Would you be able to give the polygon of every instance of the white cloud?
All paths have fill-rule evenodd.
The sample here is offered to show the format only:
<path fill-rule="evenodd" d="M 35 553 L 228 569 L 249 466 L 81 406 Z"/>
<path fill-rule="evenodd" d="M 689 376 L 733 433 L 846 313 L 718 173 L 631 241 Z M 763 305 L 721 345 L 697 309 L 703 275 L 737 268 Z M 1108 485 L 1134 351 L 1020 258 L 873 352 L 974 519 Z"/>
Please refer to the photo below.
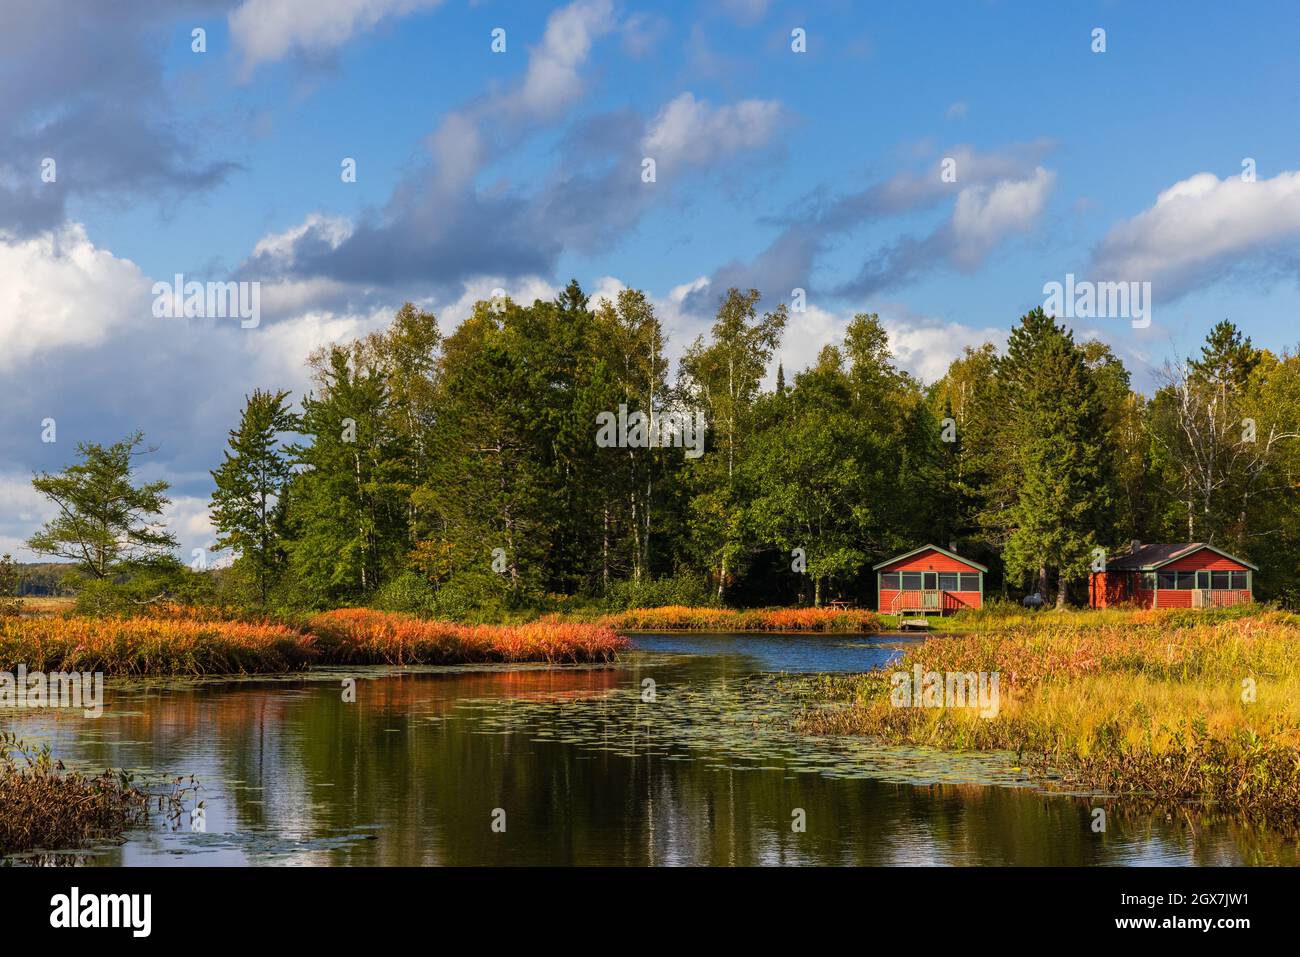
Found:
<path fill-rule="evenodd" d="M 975 328 L 958 323 L 914 315 L 903 306 L 882 308 L 880 321 L 887 333 L 895 365 L 927 383 L 933 382 L 945 375 L 952 361 L 960 356 L 967 345 L 976 348 L 986 342 L 1002 345 L 1007 332 L 993 328 Z M 804 313 L 792 313 L 786 329 L 779 357 L 784 364 L 787 382 L 793 382 L 793 374 L 813 365 L 823 347 L 828 344 L 842 345 L 846 330 L 856 312 L 831 312 L 810 304 Z"/>
<path fill-rule="evenodd" d="M 350 236 L 353 230 L 352 224 L 344 218 L 327 216 L 319 213 L 312 213 L 307 216 L 302 223 L 281 232 L 266 235 L 255 244 L 252 257 L 266 257 L 270 264 L 280 267 L 293 266 L 295 254 L 304 240 L 310 239 L 335 249 Z"/>
<path fill-rule="evenodd" d="M 744 150 L 757 148 L 765 144 L 773 134 L 783 112 L 776 101 L 751 99 L 713 109 L 706 100 L 697 100 L 690 91 L 681 94 L 662 108 L 650 125 L 643 140 L 646 155 L 654 158 L 659 166 L 669 166 L 677 162 L 699 164 Z"/>
<path fill-rule="evenodd" d="M 1268 253 L 1283 243 L 1293 243 L 1300 238 L 1300 171 L 1285 171 L 1270 179 L 1245 182 L 1238 175 L 1221 179 L 1210 173 L 1200 173 L 1178 182 L 1158 195 L 1154 206 L 1112 228 L 1094 253 L 1093 268 L 1099 278 L 1152 282 L 1156 296 L 1173 297 L 1192 288 L 1207 283 L 1248 262 L 1268 259 Z"/>
<path fill-rule="evenodd" d="M 553 13 L 549 19 L 541 44 L 532 49 L 525 77 L 519 89 L 506 103 L 509 107 L 530 117 L 543 119 L 553 115 L 581 96 L 583 88 L 577 69 L 587 60 L 594 41 L 614 29 L 615 22 L 611 0 L 590 0 L 590 2 L 576 2 Z"/>
<path fill-rule="evenodd" d="M 246 78 L 261 64 L 276 61 L 296 50 L 312 53 L 329 52 L 343 45 L 355 34 L 371 29 L 381 21 L 437 6 L 442 0 L 246 0 L 227 16 L 231 37 L 242 58 L 242 73 Z"/>
<path fill-rule="evenodd" d="M 957 265 L 968 268 L 979 265 L 993 248 L 1006 236 L 1028 230 L 1041 216 L 1055 180 L 1055 174 L 1039 166 L 1026 178 L 1002 180 L 991 185 L 978 185 L 962 189 L 957 199 L 951 221 L 952 255 Z"/>
<path fill-rule="evenodd" d="M 977 329 L 957 323 L 934 320 L 915 321 L 895 319 L 882 319 L 897 365 L 927 383 L 932 383 L 946 374 L 952 361 L 961 355 L 965 347 L 977 348 L 986 342 L 1001 346 L 1006 338 L 1007 331 L 993 328 Z"/>
<path fill-rule="evenodd" d="M 133 262 L 118 258 L 90 242 L 82 225 L 72 224 L 17 242 L 0 240 L 0 370 L 15 369 L 35 356 L 70 346 L 95 346 L 105 341 L 114 331 L 134 321 L 139 322 L 151 317 L 150 284 Z"/>
<path fill-rule="evenodd" d="M 163 510 L 163 518 L 168 530 L 176 537 L 180 545 L 178 557 L 188 564 L 193 558 L 192 551 L 199 548 L 209 552 L 214 551 L 216 534 L 208 513 L 209 499 L 205 497 L 172 494 L 170 504 Z"/>

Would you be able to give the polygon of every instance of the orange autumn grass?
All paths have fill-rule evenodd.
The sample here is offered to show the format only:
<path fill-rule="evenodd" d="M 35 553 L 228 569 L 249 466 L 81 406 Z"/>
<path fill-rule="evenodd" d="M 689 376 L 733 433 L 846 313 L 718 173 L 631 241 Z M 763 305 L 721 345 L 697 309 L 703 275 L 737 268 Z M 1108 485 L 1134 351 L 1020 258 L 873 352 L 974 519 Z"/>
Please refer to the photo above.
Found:
<path fill-rule="evenodd" d="M 602 662 L 611 660 L 630 643 L 608 626 L 596 624 L 570 624 L 548 621 L 517 625 L 465 625 L 352 607 L 328 612 L 310 619 L 309 628 L 317 635 L 323 659 L 336 664 L 440 664 L 470 662 Z"/>
<path fill-rule="evenodd" d="M 126 619 L 67 617 L 59 618 L 0 618 L 0 671 L 15 672 L 21 663 L 30 671 L 57 672 L 98 672 L 125 676 L 235 674 L 297 671 L 307 667 L 315 656 L 313 638 L 282 624 L 172 618 L 142 617 Z"/>
<path fill-rule="evenodd" d="M 318 615 L 300 629 L 276 622 L 230 620 L 192 609 L 160 609 L 150 616 L 124 619 L 76 617 L 28 619 L 0 618 L 0 671 L 15 672 L 20 664 L 30 671 L 100 672 L 125 676 L 283 673 L 304 670 L 314 664 L 444 664 L 478 662 L 607 662 L 627 646 L 628 641 L 604 625 L 543 622 L 513 626 L 468 626 L 364 609 L 343 609 Z"/>
<path fill-rule="evenodd" d="M 742 610 L 677 606 L 634 609 L 606 616 L 599 622 L 619 630 L 643 631 L 772 632 L 873 633 L 880 630 L 881 621 L 873 612 L 853 609 L 803 608 Z"/>

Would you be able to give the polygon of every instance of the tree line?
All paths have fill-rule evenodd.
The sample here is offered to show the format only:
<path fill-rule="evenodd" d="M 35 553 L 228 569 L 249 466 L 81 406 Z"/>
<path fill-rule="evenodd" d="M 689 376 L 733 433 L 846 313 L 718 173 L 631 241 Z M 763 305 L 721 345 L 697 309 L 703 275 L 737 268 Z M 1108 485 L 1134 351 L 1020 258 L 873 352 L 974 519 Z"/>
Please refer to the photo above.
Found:
<path fill-rule="evenodd" d="M 296 407 L 282 388 L 250 394 L 213 477 L 211 520 L 234 565 L 208 577 L 244 604 L 315 608 L 364 603 L 453 616 L 591 601 L 613 606 L 675 602 L 756 605 L 873 599 L 872 563 L 925 542 L 950 546 L 991 566 L 988 588 L 1012 596 L 1035 590 L 1058 604 L 1084 600 L 1087 574 L 1100 549 L 1113 554 L 1132 541 L 1205 541 L 1258 563 L 1257 596 L 1300 607 L 1300 357 L 1259 349 L 1229 320 L 1215 325 L 1195 359 L 1168 364 L 1154 396 L 1135 391 L 1122 361 L 1100 340 L 1081 341 L 1038 308 L 1017 320 L 1004 347 L 967 348 L 938 382 L 923 384 L 896 364 L 879 317 L 863 313 L 803 371 L 771 370 L 790 319 L 785 305 L 760 313 L 760 292 L 733 289 L 721 298 L 713 325 L 670 367 L 667 338 L 648 296 L 630 288 L 594 304 L 574 280 L 554 301 L 478 303 L 467 320 L 445 335 L 434 316 L 407 303 L 384 331 L 321 349 L 308 358 L 312 386 Z M 167 566 L 175 542 L 157 523 L 167 487 L 130 479 L 141 435 L 114 446 L 81 446 L 82 462 L 33 483 L 60 504 L 60 515 L 28 542 L 33 550 L 71 559 L 96 581 Z M 655 438 L 695 416 L 706 426 L 702 456 Z M 618 415 L 618 442 L 597 441 L 598 425 Z"/>

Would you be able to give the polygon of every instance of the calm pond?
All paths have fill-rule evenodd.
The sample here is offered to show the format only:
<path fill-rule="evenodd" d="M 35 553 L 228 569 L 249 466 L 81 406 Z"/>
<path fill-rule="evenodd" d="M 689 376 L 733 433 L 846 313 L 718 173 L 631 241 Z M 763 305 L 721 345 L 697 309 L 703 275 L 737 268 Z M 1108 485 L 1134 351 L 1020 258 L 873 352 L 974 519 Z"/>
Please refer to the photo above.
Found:
<path fill-rule="evenodd" d="M 292 678 L 108 685 L 106 711 L 98 720 L 67 713 L 0 713 L 0 723 L 31 742 L 46 742 L 68 763 L 199 778 L 206 809 L 202 830 L 164 825 L 131 834 L 125 843 L 75 855 L 80 863 L 205 865 L 806 864 L 1297 864 L 1295 841 L 1230 821 L 1137 813 L 1116 802 L 1040 792 L 1008 755 L 961 755 L 881 747 L 862 740 L 808 738 L 788 732 L 783 723 L 797 705 L 775 687 L 782 672 L 861 671 L 889 662 L 900 639 L 852 637 L 644 635 L 633 638 L 636 651 L 617 666 L 548 668 L 534 666 L 329 670 Z M 1091 808 L 1108 807 L 1108 830 L 1093 834 Z M 355 702 L 344 701 L 345 680 L 355 678 Z M 807 829 L 791 829 L 800 810 Z"/>

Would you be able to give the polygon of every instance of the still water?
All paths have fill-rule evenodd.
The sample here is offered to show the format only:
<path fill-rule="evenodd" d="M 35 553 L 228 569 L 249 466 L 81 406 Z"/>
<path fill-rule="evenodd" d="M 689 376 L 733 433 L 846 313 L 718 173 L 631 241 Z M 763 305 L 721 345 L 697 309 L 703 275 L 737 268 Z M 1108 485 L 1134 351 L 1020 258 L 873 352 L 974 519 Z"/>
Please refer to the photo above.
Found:
<path fill-rule="evenodd" d="M 196 776 L 206 811 L 201 831 L 189 821 L 130 834 L 127 842 L 75 855 L 84 864 L 226 865 L 849 864 L 862 865 L 1297 864 L 1295 841 L 1229 820 L 1145 814 L 1110 800 L 1043 792 L 1007 755 L 947 754 L 919 749 L 884 748 L 864 740 L 808 738 L 788 730 L 796 672 L 862 671 L 885 664 L 898 653 L 898 639 L 851 637 L 645 635 L 634 638 L 635 651 L 617 666 L 548 668 L 533 666 L 326 670 L 295 678 L 108 684 L 106 712 L 98 720 L 67 713 L 4 714 L 0 722 L 29 741 L 50 743 L 57 757 L 87 768 L 124 767 L 152 776 Z M 1106 833 L 1092 832 L 1092 808 L 1108 809 Z M 344 701 L 348 681 L 355 680 L 355 702 Z"/>

